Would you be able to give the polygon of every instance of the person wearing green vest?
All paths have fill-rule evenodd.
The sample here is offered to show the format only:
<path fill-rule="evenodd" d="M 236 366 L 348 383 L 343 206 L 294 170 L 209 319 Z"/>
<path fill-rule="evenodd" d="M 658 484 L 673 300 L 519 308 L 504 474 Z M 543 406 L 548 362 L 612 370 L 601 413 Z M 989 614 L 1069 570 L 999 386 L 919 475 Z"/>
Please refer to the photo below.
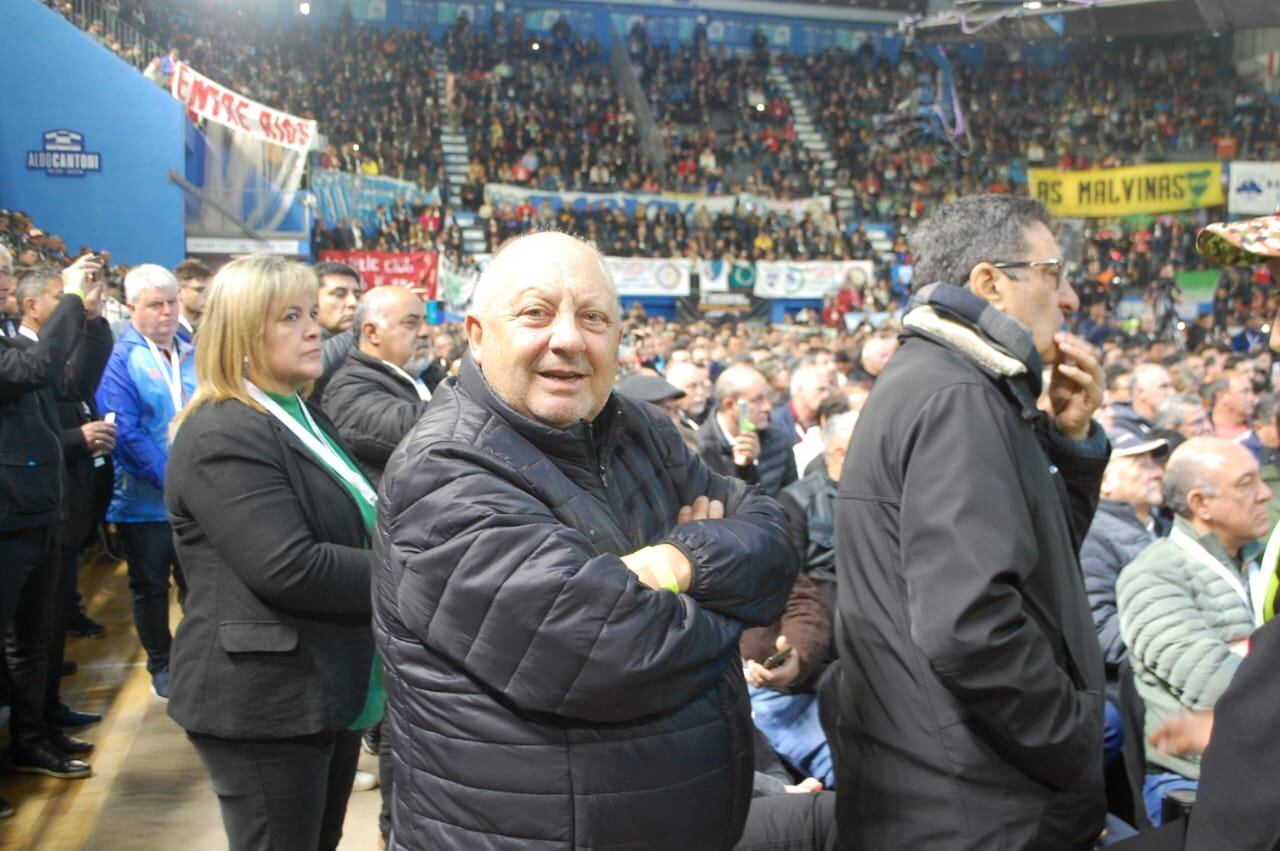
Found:
<path fill-rule="evenodd" d="M 303 400 L 323 369 L 315 274 L 305 266 L 277 257 L 255 254 L 221 268 L 210 286 L 196 359 L 198 390 L 178 421 L 165 482 L 165 501 L 188 582 L 186 613 L 174 638 L 169 713 L 186 732 L 211 778 L 231 848 L 334 849 L 338 843 L 359 755 L 359 729 L 380 719 L 382 703 L 370 627 L 371 530 L 376 520 L 377 495 L 339 440 L 337 429 L 320 409 Z"/>

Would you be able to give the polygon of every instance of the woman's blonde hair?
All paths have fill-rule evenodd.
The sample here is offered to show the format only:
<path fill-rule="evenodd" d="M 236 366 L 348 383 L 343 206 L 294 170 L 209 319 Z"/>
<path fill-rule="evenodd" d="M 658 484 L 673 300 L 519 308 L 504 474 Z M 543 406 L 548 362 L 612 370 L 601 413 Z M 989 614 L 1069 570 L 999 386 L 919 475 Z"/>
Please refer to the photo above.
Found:
<path fill-rule="evenodd" d="M 317 297 L 318 281 L 311 268 L 275 255 L 256 254 L 234 260 L 221 268 L 212 279 L 197 337 L 195 364 L 198 389 L 190 402 L 180 414 L 175 425 L 203 404 L 235 398 L 258 411 L 264 409 L 248 395 L 245 381 L 251 365 L 258 373 L 266 372 L 265 331 L 274 311 L 300 296 Z M 305 397 L 311 389 L 309 384 L 302 392 Z"/>

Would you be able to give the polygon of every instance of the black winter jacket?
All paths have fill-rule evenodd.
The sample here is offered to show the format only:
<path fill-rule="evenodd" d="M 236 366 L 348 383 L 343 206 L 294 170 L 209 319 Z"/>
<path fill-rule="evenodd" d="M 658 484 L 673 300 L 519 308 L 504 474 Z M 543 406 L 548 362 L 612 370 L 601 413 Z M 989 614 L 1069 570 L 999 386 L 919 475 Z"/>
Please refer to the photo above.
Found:
<path fill-rule="evenodd" d="M 1168 524 L 1158 523 L 1155 536 L 1142 524 L 1131 506 L 1127 503 L 1104 499 L 1099 502 L 1097 511 L 1081 548 L 1080 561 L 1095 628 L 1104 658 L 1110 697 L 1118 701 L 1118 680 L 1120 663 L 1128 656 L 1121 632 L 1117 608 L 1116 585 L 1121 569 L 1155 540 L 1168 532 Z"/>
<path fill-rule="evenodd" d="M 558 431 L 521 416 L 498 399 L 469 355 L 459 377 L 441 383 L 427 412 L 392 456 L 383 481 L 375 548 L 374 631 L 385 665 L 395 762 L 394 846 L 406 849 L 637 849 L 707 851 L 732 848 L 741 832 L 752 788 L 751 724 L 737 647 L 742 625 L 769 625 L 781 614 L 794 576 L 794 558 L 781 508 L 754 488 L 713 474 L 686 448 L 675 428 L 657 409 L 613 394 L 597 420 Z M 679 595 L 642 587 L 618 556 L 666 541 L 688 554 L 695 570 L 689 593 Z M 726 519 L 673 525 L 677 510 L 700 494 L 725 501 Z"/>
<path fill-rule="evenodd" d="M 85 322 L 84 302 L 77 296 L 65 294 L 43 327 L 40 342 L 34 343 L 0 336 L 0 533 L 15 531 L 53 524 L 60 520 L 63 512 L 63 457 L 55 392 L 61 385 L 68 360 L 77 344 Z"/>
<path fill-rule="evenodd" d="M 784 487 L 798 480 L 793 449 L 795 442 L 790 435 L 773 425 L 760 428 L 757 433 L 761 444 L 760 456 L 755 464 L 744 467 L 736 466 L 730 442 L 713 412 L 697 431 L 699 454 L 711 470 L 724 476 L 737 478 L 752 484 L 757 484 L 770 496 L 776 498 Z"/>
<path fill-rule="evenodd" d="M 1104 823 L 1105 807 L 1102 779 L 1103 667 L 1076 556 L 1094 510 L 1110 447 L 1095 422 L 1089 440 L 1068 441 L 1036 407 L 1040 363 L 1025 328 L 958 287 L 939 286 L 918 296 L 921 306 L 907 316 L 902 346 L 881 374 L 860 416 L 838 490 L 836 533 L 840 657 L 842 662 L 839 829 L 844 847 L 874 849 L 1090 849 Z"/>
<path fill-rule="evenodd" d="M 412 383 L 394 372 L 382 361 L 355 348 L 330 380 L 323 397 L 323 408 L 339 429 L 344 446 L 348 448 L 357 464 L 375 486 L 379 484 L 387 461 L 394 449 L 425 410 L 428 403 L 420 399 Z"/>

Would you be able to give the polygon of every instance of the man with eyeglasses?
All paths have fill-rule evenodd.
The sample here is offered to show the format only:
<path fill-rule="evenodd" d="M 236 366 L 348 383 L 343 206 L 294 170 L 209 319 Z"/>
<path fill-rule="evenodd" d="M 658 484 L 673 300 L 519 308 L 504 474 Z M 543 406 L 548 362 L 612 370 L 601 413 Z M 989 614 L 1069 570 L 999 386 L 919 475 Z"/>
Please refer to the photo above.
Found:
<path fill-rule="evenodd" d="M 1091 849 L 1105 822 L 1102 752 L 1104 667 L 1080 574 L 1078 549 L 1092 519 L 1109 453 L 1108 438 L 1092 417 L 1103 397 L 1103 373 L 1091 346 L 1060 330 L 1066 316 L 1080 307 L 1075 293 L 1062 277 L 1062 253 L 1043 205 L 1030 198 L 968 196 L 942 206 L 912 234 L 915 291 L 903 322 L 902 345 L 875 382 L 848 450 L 836 501 L 837 642 L 842 671 L 838 757 L 840 839 L 843 847 L 935 849 Z M 1052 410 L 1039 411 L 1043 365 L 1052 367 L 1046 395 Z"/>

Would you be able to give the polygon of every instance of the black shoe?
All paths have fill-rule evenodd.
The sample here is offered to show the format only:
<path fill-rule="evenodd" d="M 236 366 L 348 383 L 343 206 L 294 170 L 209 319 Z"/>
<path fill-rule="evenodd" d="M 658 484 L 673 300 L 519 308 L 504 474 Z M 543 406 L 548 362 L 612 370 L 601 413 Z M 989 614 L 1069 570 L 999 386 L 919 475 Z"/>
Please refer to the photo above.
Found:
<path fill-rule="evenodd" d="M 67 626 L 67 634 L 85 638 L 100 638 L 105 636 L 106 632 L 105 627 L 91 618 L 81 610 L 78 610 L 70 616 Z"/>
<path fill-rule="evenodd" d="M 94 743 L 68 735 L 60 730 L 49 735 L 48 739 L 57 749 L 69 756 L 78 756 L 89 753 L 94 749 Z"/>
<path fill-rule="evenodd" d="M 92 769 L 86 762 L 66 755 L 48 741 L 13 746 L 12 755 L 13 770 L 17 772 L 39 774 L 62 779 L 77 779 L 92 776 Z"/>
<path fill-rule="evenodd" d="M 103 715 L 96 713 L 75 711 L 64 704 L 59 703 L 53 715 L 53 722 L 56 727 L 64 729 L 79 729 L 96 723 L 102 720 Z"/>
<path fill-rule="evenodd" d="M 78 664 L 74 661 L 64 659 L 61 665 L 60 676 L 63 677 L 74 675 L 78 670 Z"/>
<path fill-rule="evenodd" d="M 14 809 L 8 801 L 0 797 L 0 819 L 10 818 L 14 813 Z"/>

